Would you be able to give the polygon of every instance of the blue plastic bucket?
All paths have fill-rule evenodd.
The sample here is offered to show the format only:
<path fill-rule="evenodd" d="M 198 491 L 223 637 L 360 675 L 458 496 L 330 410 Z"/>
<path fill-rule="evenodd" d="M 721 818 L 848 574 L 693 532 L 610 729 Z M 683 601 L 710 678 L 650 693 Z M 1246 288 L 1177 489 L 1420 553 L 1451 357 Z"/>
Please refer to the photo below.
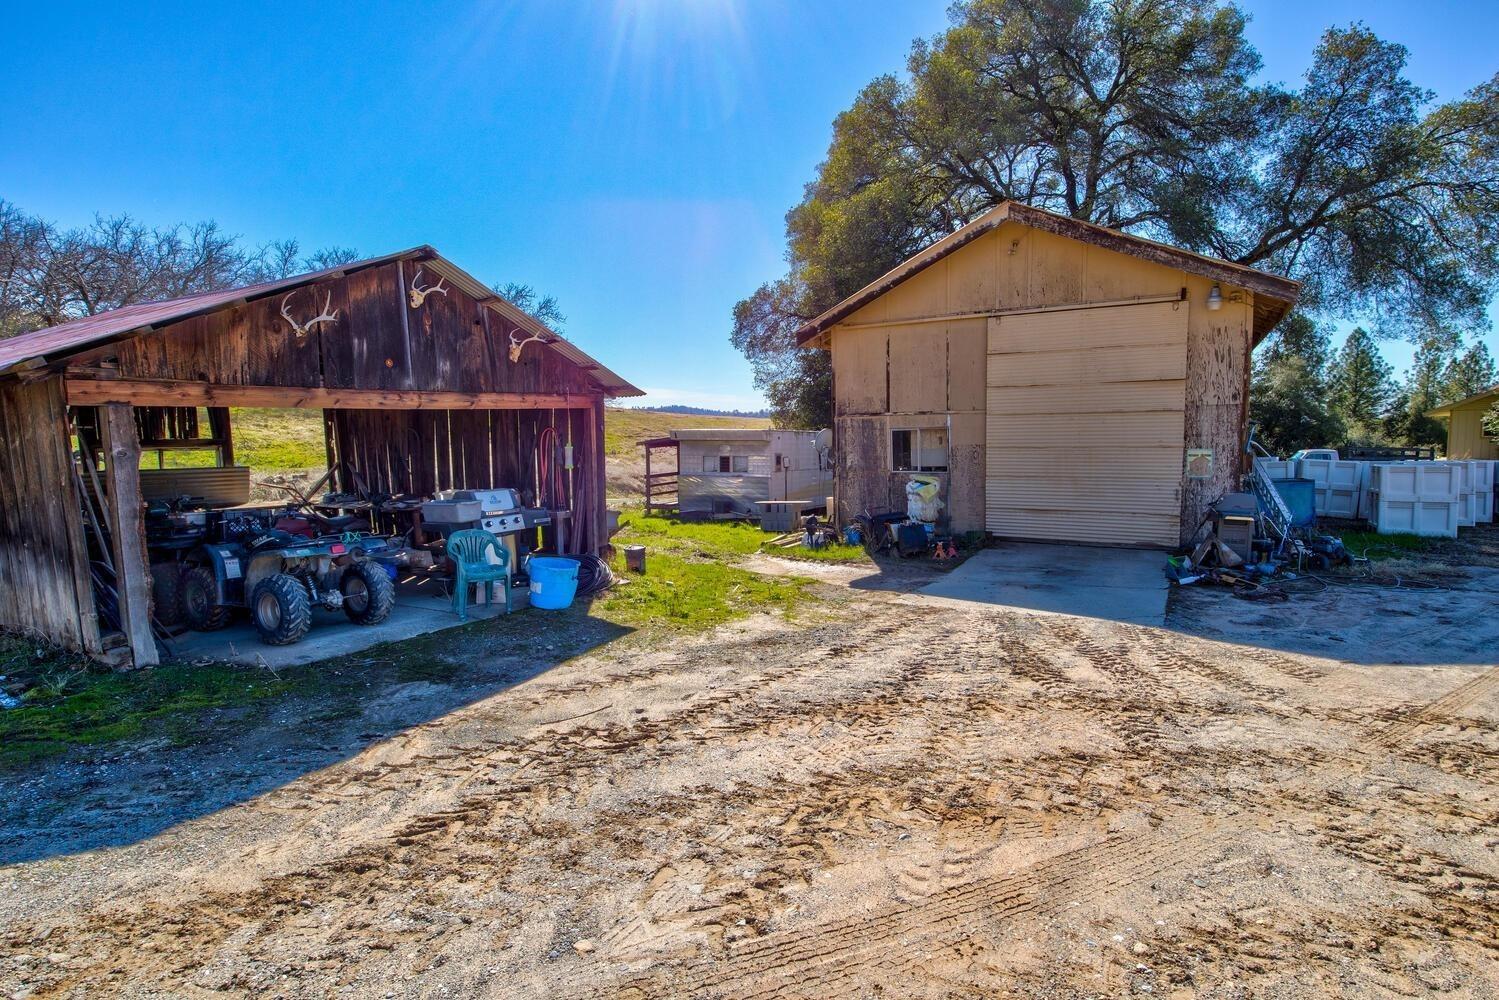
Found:
<path fill-rule="evenodd" d="M 553 610 L 565 609 L 570 606 L 576 594 L 579 562 L 573 559 L 560 557 L 532 556 L 527 563 L 530 577 L 530 603 L 532 607 Z"/>

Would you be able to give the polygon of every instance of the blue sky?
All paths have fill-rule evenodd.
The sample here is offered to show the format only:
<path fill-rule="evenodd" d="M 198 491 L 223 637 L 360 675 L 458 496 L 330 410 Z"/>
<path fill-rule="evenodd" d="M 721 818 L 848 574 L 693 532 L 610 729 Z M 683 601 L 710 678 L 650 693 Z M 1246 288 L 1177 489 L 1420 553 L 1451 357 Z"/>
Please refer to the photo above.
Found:
<path fill-rule="evenodd" d="M 214 220 L 253 243 L 292 237 L 308 249 L 339 243 L 372 255 L 427 242 L 484 280 L 528 282 L 560 298 L 570 337 L 665 403 L 757 407 L 748 367 L 727 343 L 733 302 L 783 270 L 783 218 L 826 149 L 832 119 L 871 77 L 902 68 L 911 40 L 944 27 L 946 0 L 535 0 L 500 4 L 322 4 L 302 10 L 264 5 L 9 4 L 6 72 L 0 82 L 0 197 L 66 225 L 124 210 L 151 222 Z M 1245 3 L 1269 78 L 1295 81 L 1324 26 L 1360 19 L 1411 49 L 1411 77 L 1444 97 L 1456 95 L 1499 69 L 1491 40 L 1499 34 L 1499 4 L 1321 3 Z M 1412 351 L 1387 343 L 1386 354 L 1402 368 Z"/>

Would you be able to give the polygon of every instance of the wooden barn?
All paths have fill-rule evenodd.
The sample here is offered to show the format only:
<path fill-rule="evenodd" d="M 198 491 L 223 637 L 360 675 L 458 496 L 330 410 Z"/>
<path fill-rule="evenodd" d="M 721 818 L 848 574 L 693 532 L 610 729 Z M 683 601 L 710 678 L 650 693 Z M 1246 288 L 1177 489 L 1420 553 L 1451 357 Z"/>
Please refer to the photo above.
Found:
<path fill-rule="evenodd" d="M 928 248 L 799 329 L 799 344 L 831 351 L 834 377 L 836 495 L 841 519 L 870 510 L 905 509 L 904 486 L 913 471 L 940 478 L 952 530 L 1007 538 L 1172 548 L 1194 537 L 1210 504 L 1235 485 L 1244 464 L 1251 352 L 1295 303 L 1301 286 L 1295 282 L 1009 201 Z"/>
<path fill-rule="evenodd" d="M 426 246 L 269 283 L 122 308 L 0 342 L 0 625 L 109 659 L 156 663 L 141 484 L 141 452 L 211 448 L 221 471 L 234 470 L 232 407 L 312 408 L 321 412 L 332 491 L 357 497 L 428 496 L 442 490 L 511 487 L 558 511 L 552 543 L 570 553 L 592 552 L 607 542 L 603 429 L 605 400 L 641 392 Z M 541 482 L 539 440 L 571 454 L 570 474 Z"/>

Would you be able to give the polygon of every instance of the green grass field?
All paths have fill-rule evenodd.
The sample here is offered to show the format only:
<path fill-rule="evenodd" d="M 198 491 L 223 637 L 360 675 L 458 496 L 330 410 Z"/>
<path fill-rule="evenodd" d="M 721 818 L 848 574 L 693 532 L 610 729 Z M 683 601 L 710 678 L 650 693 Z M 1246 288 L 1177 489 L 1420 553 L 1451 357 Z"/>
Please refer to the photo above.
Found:
<path fill-rule="evenodd" d="M 771 422 L 765 418 L 721 417 L 616 408 L 607 408 L 605 422 L 606 456 L 611 458 L 639 456 L 640 452 L 637 442 L 644 439 L 666 436 L 671 430 L 687 428 L 743 428 L 762 429 L 771 427 Z"/>
<path fill-rule="evenodd" d="M 0 676 L 28 684 L 18 707 L 0 711 L 0 769 L 17 766 L 79 746 L 106 744 L 148 735 L 163 736 L 174 742 L 190 742 L 197 732 L 196 720 L 205 712 L 266 702 L 314 685 L 316 674 L 300 673 L 293 678 L 227 664 L 168 664 L 145 671 L 111 673 L 74 654 L 39 648 L 24 638 L 0 635 Z"/>
<path fill-rule="evenodd" d="M 690 523 L 632 512 L 621 518 L 621 531 L 612 539 L 618 553 L 613 569 L 626 583 L 613 589 L 594 611 L 620 624 L 665 626 L 678 631 L 698 631 L 760 611 L 776 611 L 788 615 L 810 598 L 805 591 L 806 579 L 763 576 L 733 565 L 739 560 L 758 551 L 768 536 L 756 527 L 742 522 L 712 522 Z M 632 543 L 647 546 L 647 573 L 638 575 L 625 571 L 622 548 Z"/>
<path fill-rule="evenodd" d="M 324 433 L 321 410 L 303 409 L 235 409 L 230 412 L 237 463 L 250 466 L 258 476 L 325 467 Z M 769 428 L 770 420 L 762 418 L 713 417 L 607 407 L 605 425 L 606 458 L 639 458 L 638 440 L 667 435 L 671 430 L 683 428 Z M 207 466 L 214 461 L 210 452 L 165 452 L 163 458 L 168 467 Z M 155 451 L 142 454 L 143 467 L 155 467 L 158 460 Z"/>
<path fill-rule="evenodd" d="M 326 460 L 322 411 L 313 409 L 273 409 L 235 408 L 230 411 L 236 464 L 249 465 L 256 476 L 325 468 Z M 168 467 L 193 467 L 212 466 L 215 457 L 210 451 L 167 451 L 162 454 L 163 464 Z M 158 453 L 149 451 L 142 454 L 142 467 L 157 467 Z"/>

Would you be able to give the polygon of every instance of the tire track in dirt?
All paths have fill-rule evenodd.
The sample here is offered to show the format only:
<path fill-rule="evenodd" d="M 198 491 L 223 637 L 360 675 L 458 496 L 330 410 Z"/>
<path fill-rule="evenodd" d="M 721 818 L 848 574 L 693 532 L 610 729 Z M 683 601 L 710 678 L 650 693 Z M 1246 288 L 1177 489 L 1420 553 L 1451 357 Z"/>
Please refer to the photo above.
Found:
<path fill-rule="evenodd" d="M 773 934 L 731 951 L 712 970 L 673 978 L 670 990 L 697 995 L 729 995 L 745 1000 L 784 995 L 848 996 L 858 991 L 878 968 L 917 963 L 935 949 L 952 946 L 977 924 L 985 926 L 1033 915 L 1053 915 L 1074 904 L 1102 898 L 1113 892 L 1226 843 L 1239 834 L 1237 824 L 1226 828 L 1201 815 L 1179 814 L 1168 819 L 1159 831 L 1139 838 L 1112 837 L 1047 860 L 1018 875 L 972 882 L 942 892 L 936 899 L 913 905 L 889 906 L 876 915 Z M 1499 667 L 1471 679 L 1359 742 L 1371 749 L 1393 750 L 1428 722 L 1450 716 L 1499 687 Z M 1431 884 L 1426 870 L 1373 854 L 1370 860 L 1401 878 Z M 1329 791 L 1352 778 L 1341 773 L 1321 782 L 1301 782 L 1271 794 L 1290 801 L 1296 791 Z M 1492 908 L 1461 917 L 1476 935 L 1494 930 Z M 621 983 L 622 991 L 654 996 L 664 984 L 649 977 Z M 1462 867 L 1461 872 L 1488 890 L 1492 877 Z M 1365 753 L 1352 756 L 1360 772 L 1378 762 Z M 1430 863 L 1438 878 L 1452 876 L 1454 864 Z M 1118 669 L 1112 654 L 1101 658 Z M 1075 644 L 1075 632 L 1064 636 Z"/>
<path fill-rule="evenodd" d="M 1018 875 L 974 881 L 942 891 L 932 899 L 915 905 L 888 908 L 878 915 L 839 921 L 804 932 L 771 935 L 732 951 L 712 972 L 674 979 L 668 991 L 689 994 L 730 994 L 742 1000 L 793 994 L 833 997 L 847 995 L 839 988 L 867 981 L 861 974 L 876 963 L 919 962 L 922 957 L 971 933 L 973 926 L 1034 915 L 1054 915 L 1075 903 L 1100 898 L 1150 875 L 1201 847 L 1212 834 L 1207 828 L 1187 832 L 1140 838 L 1117 837 L 1055 856 Z M 648 995 L 660 995 L 662 984 L 647 979 L 621 983 L 621 991 L 638 990 Z"/>
<path fill-rule="evenodd" d="M 1154 672 L 1157 655 L 1146 641 L 1112 643 L 1073 626 L 1056 630 L 1000 615 L 900 613 L 700 647 L 689 656 L 740 656 L 753 673 L 708 690 L 657 718 L 621 723 L 534 723 L 529 732 L 475 741 L 320 779 L 339 783 L 334 805 L 402 783 L 429 781 L 437 764 L 454 793 L 338 857 L 269 879 L 248 892 L 150 898 L 133 907 L 96 913 L 55 932 L 45 948 L 68 947 L 80 961 L 41 986 L 38 995 L 99 984 L 127 953 L 144 980 L 177 982 L 194 961 L 206 961 L 233 937 L 239 953 L 254 960 L 295 947 L 310 920 L 328 923 L 341 947 L 391 949 L 431 966 L 458 920 L 397 932 L 360 925 L 364 899 L 398 899 L 414 885 L 425 885 L 425 905 L 438 909 L 442 887 L 458 880 L 472 900 L 507 885 L 520 857 L 540 857 L 581 832 L 604 837 L 616 819 L 601 813 L 590 830 L 556 826 L 554 803 L 583 795 L 622 770 L 659 767 L 700 749 L 742 741 L 765 752 L 770 767 L 813 775 L 731 792 L 707 788 L 661 803 L 680 839 L 756 803 L 762 820 L 786 818 L 773 839 L 785 858 L 741 882 L 730 879 L 714 887 L 716 912 L 691 916 L 687 930 L 730 916 L 757 916 L 787 885 L 802 884 L 834 859 L 837 837 L 860 838 L 862 818 L 923 813 L 927 822 L 980 825 L 995 814 L 1021 832 L 1027 810 L 1004 811 L 971 796 L 968 771 L 988 767 L 1003 779 L 1005 762 L 981 754 L 989 712 L 1016 713 L 1015 682 L 1034 683 L 1037 703 L 1069 706 L 1135 738 L 1130 764 L 1111 764 L 1110 781 L 1182 766 L 1218 767 L 1206 752 L 1182 742 L 1183 721 L 1211 713 L 1218 702 L 1201 695 L 1227 683 L 1190 663 Z M 956 946 L 978 921 L 1003 927 L 1078 899 L 1097 899 L 1223 843 L 1242 829 L 1217 828 L 1187 804 L 1167 814 L 1160 829 L 1139 837 L 1110 836 L 1006 878 L 970 879 L 971 856 L 910 882 L 912 901 L 859 919 L 723 945 L 729 956 L 716 971 L 689 971 L 683 985 L 708 992 L 827 986 L 831 994 L 883 967 L 917 967 L 929 948 Z M 1429 724 L 1448 720 L 1495 689 L 1499 676 L 1492 670 L 1358 738 L 1348 752 L 1306 758 L 1313 767 L 1340 761 L 1364 770 Z M 1099 762 L 1085 755 L 1034 758 L 1033 784 L 1079 789 Z M 929 727 L 912 752 L 866 759 L 870 742 L 884 728 L 909 721 Z M 835 729 L 826 757 L 808 757 L 781 736 L 816 716 Z M 1085 689 L 1049 660 L 1048 646 L 1090 662 L 1109 683 Z M 696 876 L 674 870 L 664 877 L 653 912 L 673 921 L 681 903 L 679 880 Z M 646 923 L 620 938 L 621 948 L 650 952 L 654 932 Z M 41 947 L 24 925 L 0 937 L 5 948 Z M 1272 792 L 1295 806 L 1294 795 L 1313 796 L 1319 782 L 1299 781 Z M 923 779 L 902 767 L 910 757 L 940 760 Z M 1227 686 L 1240 696 L 1259 697 L 1251 680 Z M 474 716 L 513 725 L 513 714 L 494 712 Z M 1057 808 L 1070 818 L 1085 815 L 1088 796 L 1080 807 Z M 846 679 L 856 661 L 872 675 Z M 729 859 L 741 848 L 720 839 Z M 543 690 L 529 700 L 552 705 Z"/>
<path fill-rule="evenodd" d="M 264 881 L 256 888 L 240 893 L 216 893 L 190 900 L 145 901 L 120 912 L 100 913 L 52 935 L 50 947 L 81 940 L 94 957 L 81 959 L 60 980 L 43 985 L 37 996 L 79 985 L 106 971 L 121 951 L 133 951 L 142 925 L 170 926 L 176 943 L 202 952 L 213 948 L 235 932 L 254 926 L 260 939 L 270 937 L 289 915 L 398 888 L 427 870 L 441 869 L 462 833 L 482 829 L 498 818 L 521 821 L 558 794 L 575 792 L 582 779 L 623 765 L 622 754 L 648 747 L 652 766 L 729 732 L 743 731 L 747 724 L 734 718 L 736 708 L 752 721 L 761 714 L 756 703 L 780 683 L 808 670 L 832 668 L 855 654 L 875 658 L 909 640 L 909 630 L 933 629 L 932 616 L 919 614 L 901 619 L 830 626 L 810 638 L 831 640 L 810 651 L 801 650 L 775 663 L 775 647 L 804 648 L 808 635 L 775 633 L 751 643 L 772 665 L 659 718 L 629 726 L 582 726 L 533 738 L 503 741 L 491 752 L 512 753 L 525 762 L 545 761 L 532 769 L 527 783 L 467 795 L 450 807 L 407 818 L 384 839 L 361 845 L 338 858 Z M 365 770 L 362 778 L 328 777 L 339 789 L 381 783 L 397 772 L 422 768 L 421 762 L 407 761 Z M 137 974 L 166 976 L 177 968 L 173 959 L 138 956 Z M 23 927 L 11 927 L 0 942 L 21 949 L 36 941 Z M 502 853 L 484 875 L 490 883 L 501 880 L 508 869 Z M 713 728 L 694 728 L 721 715 L 726 724 Z M 482 755 L 476 767 L 489 761 Z"/>

